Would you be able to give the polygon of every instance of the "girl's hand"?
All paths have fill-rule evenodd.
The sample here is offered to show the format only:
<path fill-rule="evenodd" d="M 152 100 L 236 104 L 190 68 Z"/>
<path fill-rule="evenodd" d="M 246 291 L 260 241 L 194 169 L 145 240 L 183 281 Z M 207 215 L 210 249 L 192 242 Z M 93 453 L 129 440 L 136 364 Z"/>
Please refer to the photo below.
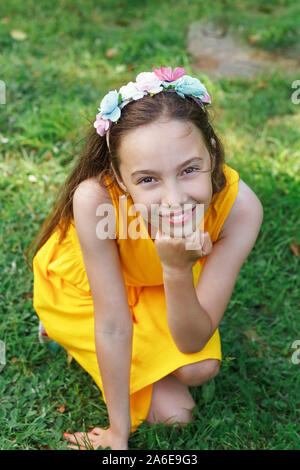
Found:
<path fill-rule="evenodd" d="M 80 450 L 96 450 L 100 446 L 104 449 L 109 446 L 111 450 L 128 450 L 128 437 L 122 437 L 111 430 L 111 428 L 105 429 L 95 427 L 91 432 L 79 432 L 72 434 L 68 434 L 66 433 L 62 436 L 71 443 L 74 445 L 69 445 L 66 447 Z"/>
<path fill-rule="evenodd" d="M 192 267 L 195 261 L 210 254 L 213 246 L 210 237 L 209 233 L 199 229 L 188 236 L 180 238 L 171 237 L 168 235 L 163 233 L 158 229 L 154 243 L 163 268 L 169 270 L 180 271 L 183 269 L 188 269 Z"/>

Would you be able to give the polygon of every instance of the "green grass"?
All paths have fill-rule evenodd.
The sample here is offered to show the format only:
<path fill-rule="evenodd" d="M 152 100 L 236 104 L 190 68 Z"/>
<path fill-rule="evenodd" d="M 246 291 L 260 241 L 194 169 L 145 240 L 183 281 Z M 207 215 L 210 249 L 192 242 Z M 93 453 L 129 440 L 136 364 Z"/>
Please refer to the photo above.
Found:
<path fill-rule="evenodd" d="M 50 209 L 57 190 L 75 164 L 87 127 L 94 119 L 100 101 L 106 92 L 134 79 L 138 72 L 162 65 L 184 66 L 189 74 L 195 75 L 186 42 L 188 27 L 191 22 L 200 19 L 215 20 L 240 33 L 245 41 L 250 34 L 258 37 L 257 47 L 271 51 L 280 49 L 290 54 L 300 46 L 299 30 L 300 8 L 295 1 L 249 1 L 204 2 L 196 0 L 137 2 L 99 2 L 78 0 L 42 2 L 13 0 L 0 6 L 0 79 L 6 82 L 6 105 L 0 105 L 0 192 L 1 212 L 0 304 L 1 308 L 0 339 L 6 343 L 6 366 L 1 366 L 0 391 L 0 449 L 65 449 L 67 444 L 62 437 L 63 432 L 85 431 L 89 425 L 99 427 L 108 425 L 108 414 L 99 390 L 89 375 L 74 361 L 68 365 L 65 352 L 62 348 L 55 354 L 37 340 L 38 318 L 32 306 L 33 278 L 25 263 L 25 251 Z M 299 338 L 299 289 L 298 285 L 299 261 L 290 248 L 290 243 L 299 243 L 299 215 L 300 106 L 291 102 L 291 83 L 300 77 L 300 72 L 278 69 L 251 80 L 212 79 L 198 72 L 211 94 L 216 112 L 214 124 L 225 144 L 227 163 L 238 170 L 241 177 L 257 194 L 264 206 L 264 220 L 256 245 L 242 268 L 231 299 L 220 326 L 223 360 L 221 371 L 215 379 L 200 387 L 189 388 L 197 404 L 194 423 L 179 431 L 163 425 L 151 426 L 144 423 L 129 438 L 129 448 L 137 449 L 300 449 L 300 366 L 291 362 L 293 342 Z M 16 41 L 9 35 L 12 29 L 24 31 L 28 37 L 23 41 Z M 106 58 L 105 50 L 116 47 L 117 53 L 113 59 Z M 63 414 L 57 409 L 62 406 L 66 407 Z"/>

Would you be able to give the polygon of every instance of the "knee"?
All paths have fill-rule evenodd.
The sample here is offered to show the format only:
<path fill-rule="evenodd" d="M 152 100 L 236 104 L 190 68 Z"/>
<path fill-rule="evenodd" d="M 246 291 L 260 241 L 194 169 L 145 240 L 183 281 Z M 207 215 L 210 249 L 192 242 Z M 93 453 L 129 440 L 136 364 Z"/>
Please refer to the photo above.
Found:
<path fill-rule="evenodd" d="M 173 373 L 180 381 L 186 385 L 191 386 L 199 386 L 215 377 L 218 373 L 220 368 L 220 361 L 215 359 L 208 359 L 202 361 L 187 365 L 179 368 Z"/>

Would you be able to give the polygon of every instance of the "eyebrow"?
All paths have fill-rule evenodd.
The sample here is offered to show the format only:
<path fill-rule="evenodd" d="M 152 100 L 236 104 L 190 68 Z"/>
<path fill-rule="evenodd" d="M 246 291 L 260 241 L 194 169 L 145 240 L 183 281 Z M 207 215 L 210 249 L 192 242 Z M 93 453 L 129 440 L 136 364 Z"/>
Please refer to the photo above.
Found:
<path fill-rule="evenodd" d="M 190 163 L 196 161 L 203 161 L 203 158 L 199 157 L 192 157 L 179 165 L 176 169 L 177 170 Z M 139 170 L 132 173 L 131 176 L 135 176 L 141 174 L 151 174 L 158 175 L 159 173 L 153 170 L 146 169 L 144 170 Z"/>

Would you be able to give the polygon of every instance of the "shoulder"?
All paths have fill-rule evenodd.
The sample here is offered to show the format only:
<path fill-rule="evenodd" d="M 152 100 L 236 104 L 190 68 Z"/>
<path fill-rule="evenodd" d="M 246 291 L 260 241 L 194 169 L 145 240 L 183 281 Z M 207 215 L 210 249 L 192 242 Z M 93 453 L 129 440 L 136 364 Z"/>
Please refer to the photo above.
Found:
<path fill-rule="evenodd" d="M 80 183 L 76 189 L 73 196 L 73 211 L 75 226 L 77 233 L 86 232 L 98 225 L 102 218 L 107 219 L 108 215 L 109 238 L 115 238 L 114 236 L 116 228 L 116 216 L 109 190 L 101 186 L 96 177 L 93 177 L 85 180 Z"/>
<path fill-rule="evenodd" d="M 218 239 L 224 238 L 229 235 L 231 236 L 238 231 L 246 232 L 245 231 L 258 232 L 262 223 L 263 217 L 263 207 L 261 202 L 252 189 L 240 178 L 239 180 L 238 191 L 235 201 L 221 229 Z"/>
<path fill-rule="evenodd" d="M 110 193 L 108 189 L 101 186 L 96 177 L 92 177 L 82 181 L 77 187 L 74 193 L 74 198 L 79 199 L 84 199 L 88 198 L 91 200 L 98 202 L 106 201 L 110 201 L 111 199 Z"/>
<path fill-rule="evenodd" d="M 101 187 L 96 178 L 90 178 L 79 184 L 74 193 L 73 200 L 73 209 L 75 226 L 93 301 L 96 332 L 103 332 L 128 331 L 132 323 L 129 311 L 125 285 L 120 262 L 118 249 L 115 237 L 115 224 L 114 209 L 110 210 L 107 220 L 106 206 L 103 211 L 99 211 L 99 205 L 108 203 L 112 204 L 109 190 Z"/>

